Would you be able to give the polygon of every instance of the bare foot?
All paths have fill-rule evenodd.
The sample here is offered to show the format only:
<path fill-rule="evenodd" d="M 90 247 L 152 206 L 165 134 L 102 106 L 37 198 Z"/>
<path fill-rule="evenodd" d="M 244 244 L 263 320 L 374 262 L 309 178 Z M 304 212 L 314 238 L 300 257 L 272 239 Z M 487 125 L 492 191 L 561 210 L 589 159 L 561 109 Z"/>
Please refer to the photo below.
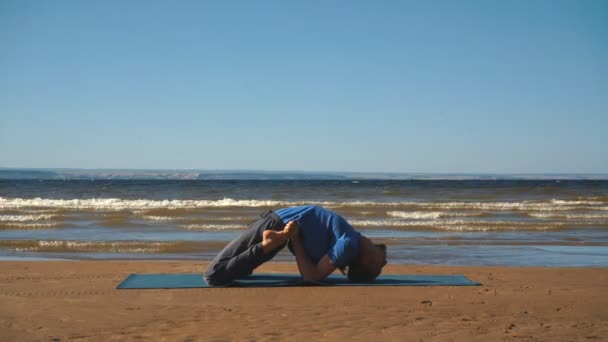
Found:
<path fill-rule="evenodd" d="M 264 254 L 267 254 L 278 248 L 286 243 L 288 239 L 288 235 L 287 232 L 283 231 L 265 230 L 263 233 L 262 249 L 263 247 Z"/>

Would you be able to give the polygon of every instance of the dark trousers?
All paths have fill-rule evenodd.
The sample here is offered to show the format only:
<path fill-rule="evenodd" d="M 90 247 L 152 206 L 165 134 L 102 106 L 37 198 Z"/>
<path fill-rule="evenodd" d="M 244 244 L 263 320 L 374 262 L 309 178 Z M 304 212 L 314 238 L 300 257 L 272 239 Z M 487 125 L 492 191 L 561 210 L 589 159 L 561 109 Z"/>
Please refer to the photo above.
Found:
<path fill-rule="evenodd" d="M 207 284 L 214 286 L 219 286 L 226 285 L 236 279 L 250 275 L 253 270 L 265 262 L 273 258 L 284 246 L 264 255 L 262 247 L 263 232 L 268 229 L 279 231 L 284 229 L 284 224 L 278 215 L 271 211 L 261 213 L 260 218 L 250 224 L 247 229 L 238 237 L 232 241 L 213 259 L 204 275 Z"/>

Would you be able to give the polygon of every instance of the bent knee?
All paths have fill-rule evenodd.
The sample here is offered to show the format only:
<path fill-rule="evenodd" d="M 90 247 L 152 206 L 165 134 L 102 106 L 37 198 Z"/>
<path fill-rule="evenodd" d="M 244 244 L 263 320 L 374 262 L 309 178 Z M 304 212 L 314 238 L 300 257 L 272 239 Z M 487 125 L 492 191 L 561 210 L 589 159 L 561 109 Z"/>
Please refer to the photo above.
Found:
<path fill-rule="evenodd" d="M 227 284 L 227 282 L 223 281 L 218 277 L 214 275 L 213 274 L 209 275 L 205 273 L 204 275 L 204 279 L 208 286 L 222 286 Z"/>
<path fill-rule="evenodd" d="M 207 285 L 214 286 L 224 286 L 228 284 L 231 280 L 228 279 L 219 272 L 210 269 L 208 270 L 203 275 L 204 279 L 207 284 Z"/>

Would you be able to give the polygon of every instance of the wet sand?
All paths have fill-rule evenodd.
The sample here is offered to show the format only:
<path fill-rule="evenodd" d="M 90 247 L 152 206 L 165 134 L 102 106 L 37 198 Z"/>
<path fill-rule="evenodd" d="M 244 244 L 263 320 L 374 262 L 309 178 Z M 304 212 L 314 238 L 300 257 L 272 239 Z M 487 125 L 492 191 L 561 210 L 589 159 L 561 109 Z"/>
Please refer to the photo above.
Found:
<path fill-rule="evenodd" d="M 1 261 L 0 266 L 0 341 L 169 341 L 290 340 L 487 341 L 543 341 L 608 340 L 608 268 L 526 268 L 504 267 L 452 267 L 387 265 L 385 273 L 434 274 L 463 274 L 484 285 L 473 287 L 351 287 L 243 288 L 155 290 L 115 290 L 116 285 L 130 273 L 161 273 L 200 272 L 204 267 L 203 263 L 182 262 L 58 261 Z M 297 272 L 294 264 L 269 263 L 258 270 L 265 272 Z"/>

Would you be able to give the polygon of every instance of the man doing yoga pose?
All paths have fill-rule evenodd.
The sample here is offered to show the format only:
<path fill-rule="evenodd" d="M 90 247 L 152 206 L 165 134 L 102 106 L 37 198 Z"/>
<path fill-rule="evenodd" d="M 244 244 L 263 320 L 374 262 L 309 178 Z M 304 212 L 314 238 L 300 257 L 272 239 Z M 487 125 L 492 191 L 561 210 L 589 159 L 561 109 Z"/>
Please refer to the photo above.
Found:
<path fill-rule="evenodd" d="M 298 268 L 304 280 L 311 281 L 322 281 L 338 267 L 351 281 L 362 282 L 372 281 L 379 275 L 386 264 L 386 246 L 382 244 L 374 244 L 367 238 L 353 228 L 343 217 L 332 211 L 320 206 L 299 206 L 279 209 L 275 212 L 269 211 L 262 213 L 259 219 L 251 223 L 241 235 L 229 243 L 212 261 L 204 275 L 208 284 L 214 286 L 225 286 L 234 280 L 251 274 L 255 268 L 272 258 L 287 245 L 296 258 Z"/>

